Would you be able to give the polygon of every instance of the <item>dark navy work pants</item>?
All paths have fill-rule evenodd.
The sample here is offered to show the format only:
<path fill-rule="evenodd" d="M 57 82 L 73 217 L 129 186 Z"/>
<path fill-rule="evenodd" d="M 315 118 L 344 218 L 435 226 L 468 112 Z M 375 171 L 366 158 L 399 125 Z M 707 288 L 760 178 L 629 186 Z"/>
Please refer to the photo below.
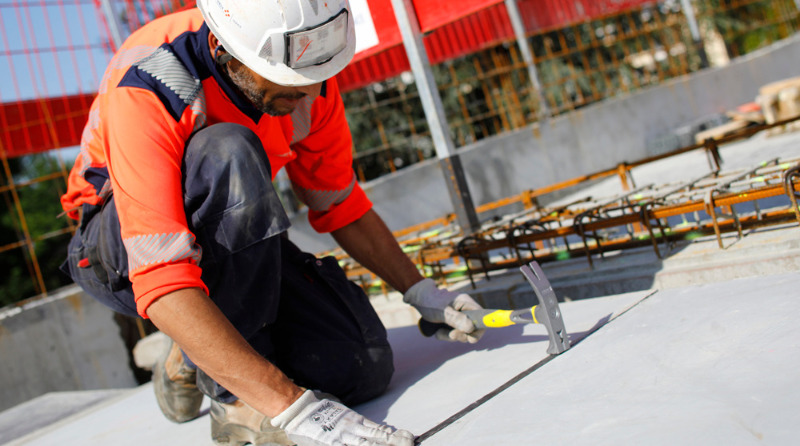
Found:
<path fill-rule="evenodd" d="M 298 249 L 284 234 L 290 223 L 272 186 L 269 161 L 257 136 L 245 127 L 234 124 L 217 124 L 198 131 L 187 143 L 184 159 L 184 202 L 188 224 L 202 249 L 201 267 L 203 280 L 213 301 L 252 346 L 301 386 L 330 393 L 349 405 L 365 401 L 384 392 L 393 372 L 392 355 L 384 328 L 362 290 L 348 280 L 334 258 L 317 258 Z M 89 294 L 117 312 L 137 316 L 133 293 L 128 278 L 128 260 L 121 238 L 115 202 L 112 195 L 102 207 L 85 206 L 81 225 L 70 243 L 68 258 L 62 268 Z M 197 384 L 209 397 L 228 403 L 236 398 L 200 371 Z"/>

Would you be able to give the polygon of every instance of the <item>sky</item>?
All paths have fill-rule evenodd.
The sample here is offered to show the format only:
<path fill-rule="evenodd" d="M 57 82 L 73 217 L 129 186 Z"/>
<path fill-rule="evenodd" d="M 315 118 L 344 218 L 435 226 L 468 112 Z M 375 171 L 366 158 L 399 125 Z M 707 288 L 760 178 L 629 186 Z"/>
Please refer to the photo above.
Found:
<path fill-rule="evenodd" d="M 112 55 L 105 45 L 105 32 L 101 27 L 100 17 L 92 0 L 36 0 L 30 1 L 0 0 L 0 102 L 12 102 L 40 97 L 49 97 L 94 92 L 105 68 Z"/>
<path fill-rule="evenodd" d="M 94 0 L 0 0 L 0 102 L 12 102 L 40 97 L 55 97 L 95 91 L 105 68 L 112 56 L 106 45 L 106 32 Z M 366 0 L 351 0 L 352 6 L 356 12 L 359 51 L 378 43 Z M 122 10 L 125 4 L 120 0 L 110 0 L 116 10 Z"/>

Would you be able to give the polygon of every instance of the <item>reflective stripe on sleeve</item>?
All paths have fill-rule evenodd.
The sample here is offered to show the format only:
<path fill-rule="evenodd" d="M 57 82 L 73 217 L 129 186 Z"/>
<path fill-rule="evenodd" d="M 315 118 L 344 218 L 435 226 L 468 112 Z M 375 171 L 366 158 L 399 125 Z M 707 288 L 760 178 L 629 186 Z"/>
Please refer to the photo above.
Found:
<path fill-rule="evenodd" d="M 193 259 L 198 265 L 202 256 L 202 248 L 195 244 L 195 236 L 187 232 L 182 233 L 141 235 L 124 239 L 123 242 L 128 254 L 129 270 L 134 271 L 147 265 L 169 263 L 175 262 L 187 259 Z"/>
<path fill-rule="evenodd" d="M 292 187 L 299 200 L 306 204 L 312 211 L 323 212 L 327 211 L 334 205 L 343 202 L 352 192 L 356 183 L 356 178 L 354 173 L 349 184 L 345 189 L 335 190 L 322 190 L 306 189 L 299 186 L 293 182 Z"/>

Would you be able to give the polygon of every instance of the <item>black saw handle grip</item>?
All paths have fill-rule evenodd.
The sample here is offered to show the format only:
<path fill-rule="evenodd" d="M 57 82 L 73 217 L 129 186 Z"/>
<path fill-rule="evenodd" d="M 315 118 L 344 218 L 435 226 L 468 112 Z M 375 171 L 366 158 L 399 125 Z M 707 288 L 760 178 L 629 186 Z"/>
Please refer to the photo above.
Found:
<path fill-rule="evenodd" d="M 435 323 L 428 321 L 424 319 L 419 319 L 418 326 L 422 335 L 426 337 L 430 337 L 434 336 L 437 331 L 443 328 L 451 330 L 454 328 L 444 323 Z"/>

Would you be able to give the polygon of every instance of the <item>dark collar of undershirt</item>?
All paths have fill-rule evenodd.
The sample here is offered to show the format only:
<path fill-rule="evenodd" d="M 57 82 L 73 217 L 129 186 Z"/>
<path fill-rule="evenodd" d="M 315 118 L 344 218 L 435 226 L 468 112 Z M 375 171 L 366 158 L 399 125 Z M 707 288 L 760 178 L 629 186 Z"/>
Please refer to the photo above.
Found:
<path fill-rule="evenodd" d="M 209 27 L 204 23 L 200 30 L 198 30 L 198 52 L 204 64 L 216 81 L 219 86 L 230 101 L 235 106 L 257 124 L 264 114 L 253 105 L 240 91 L 233 83 L 223 67 L 217 64 L 213 59 L 207 43 L 208 41 Z"/>

